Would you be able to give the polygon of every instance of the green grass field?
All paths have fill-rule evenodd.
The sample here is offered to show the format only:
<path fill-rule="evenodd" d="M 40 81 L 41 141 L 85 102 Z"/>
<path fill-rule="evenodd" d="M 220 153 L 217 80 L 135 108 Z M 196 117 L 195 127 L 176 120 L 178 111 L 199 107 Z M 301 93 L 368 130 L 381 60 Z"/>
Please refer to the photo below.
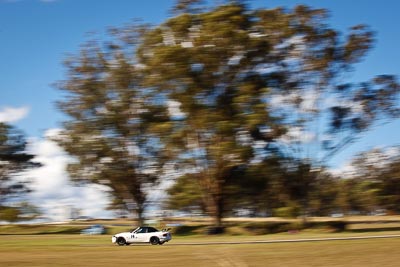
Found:
<path fill-rule="evenodd" d="M 54 234 L 48 235 L 0 235 L 0 266 L 122 266 L 187 266 L 191 267 L 204 266 L 293 266 L 301 267 L 306 266 L 380 266 L 399 266 L 400 258 L 398 251 L 400 244 L 400 238 L 331 241 L 292 243 L 213 245 L 182 245 L 191 242 L 268 240 L 305 238 L 351 236 L 356 234 L 333 234 L 309 232 L 295 234 L 281 234 L 261 236 L 213 236 L 179 237 L 175 238 L 169 243 L 162 246 L 140 245 L 135 245 L 119 247 L 111 244 L 111 235 L 95 236 L 67 235 Z M 373 235 L 374 233 L 361 234 L 357 233 L 358 236 Z M 400 232 L 388 232 L 384 234 L 400 234 Z"/>

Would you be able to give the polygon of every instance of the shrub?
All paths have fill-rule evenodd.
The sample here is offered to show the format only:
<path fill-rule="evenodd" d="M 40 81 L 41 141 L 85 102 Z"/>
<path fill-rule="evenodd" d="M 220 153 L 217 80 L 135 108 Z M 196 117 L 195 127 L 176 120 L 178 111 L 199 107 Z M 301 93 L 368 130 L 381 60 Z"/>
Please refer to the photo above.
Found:
<path fill-rule="evenodd" d="M 2 220 L 10 222 L 15 222 L 19 220 L 19 215 L 20 217 L 21 213 L 18 209 L 11 207 L 2 207 L 0 210 L 0 220 Z"/>
<path fill-rule="evenodd" d="M 287 218 L 294 218 L 298 217 L 300 213 L 300 209 L 296 206 L 292 206 L 288 207 L 284 207 L 278 208 L 273 211 L 273 215 L 276 217 Z"/>
<path fill-rule="evenodd" d="M 303 228 L 301 226 L 299 223 L 285 222 L 258 222 L 256 223 L 248 223 L 244 226 L 246 230 L 252 233 L 257 235 L 262 234 L 270 234 L 284 232 L 295 230 L 299 230 Z"/>

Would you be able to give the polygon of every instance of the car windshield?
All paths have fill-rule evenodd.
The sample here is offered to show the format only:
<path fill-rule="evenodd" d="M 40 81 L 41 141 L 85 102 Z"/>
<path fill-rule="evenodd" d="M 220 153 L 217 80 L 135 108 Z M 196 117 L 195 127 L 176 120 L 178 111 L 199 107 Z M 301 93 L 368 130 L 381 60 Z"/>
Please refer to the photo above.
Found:
<path fill-rule="evenodd" d="M 131 231 L 132 233 L 137 231 L 140 227 L 136 227 L 138 228 L 135 228 Z"/>

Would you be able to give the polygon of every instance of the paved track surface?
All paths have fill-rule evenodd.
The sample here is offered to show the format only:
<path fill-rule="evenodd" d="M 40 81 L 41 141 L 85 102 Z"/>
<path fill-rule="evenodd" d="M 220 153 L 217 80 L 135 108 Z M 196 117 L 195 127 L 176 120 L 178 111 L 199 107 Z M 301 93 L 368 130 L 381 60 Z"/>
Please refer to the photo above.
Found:
<path fill-rule="evenodd" d="M 281 243 L 285 243 L 308 242 L 317 242 L 326 241 L 349 240 L 354 240 L 371 239 L 394 238 L 399 238 L 400 236 L 400 235 L 381 235 L 377 236 L 354 237 L 348 237 L 326 238 L 319 238 L 299 239 L 277 240 L 269 240 L 249 241 L 227 242 L 196 242 L 178 243 L 174 243 L 173 240 L 169 243 L 166 245 L 171 246 L 186 246 L 190 245 L 194 246 L 201 245 L 225 245 L 248 244 L 258 244 Z"/>

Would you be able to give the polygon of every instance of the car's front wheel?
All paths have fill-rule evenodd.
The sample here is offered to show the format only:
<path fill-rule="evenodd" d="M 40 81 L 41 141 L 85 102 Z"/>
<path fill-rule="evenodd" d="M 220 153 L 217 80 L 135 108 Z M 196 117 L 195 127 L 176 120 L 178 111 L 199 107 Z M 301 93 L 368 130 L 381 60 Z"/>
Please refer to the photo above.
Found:
<path fill-rule="evenodd" d="M 120 246 L 126 245 L 126 241 L 123 237 L 119 237 L 116 242 L 118 242 L 116 243 Z"/>
<path fill-rule="evenodd" d="M 151 237 L 150 239 L 150 243 L 153 245 L 155 245 L 159 244 L 160 240 L 159 242 L 159 238 L 154 236 L 155 237 Z"/>

